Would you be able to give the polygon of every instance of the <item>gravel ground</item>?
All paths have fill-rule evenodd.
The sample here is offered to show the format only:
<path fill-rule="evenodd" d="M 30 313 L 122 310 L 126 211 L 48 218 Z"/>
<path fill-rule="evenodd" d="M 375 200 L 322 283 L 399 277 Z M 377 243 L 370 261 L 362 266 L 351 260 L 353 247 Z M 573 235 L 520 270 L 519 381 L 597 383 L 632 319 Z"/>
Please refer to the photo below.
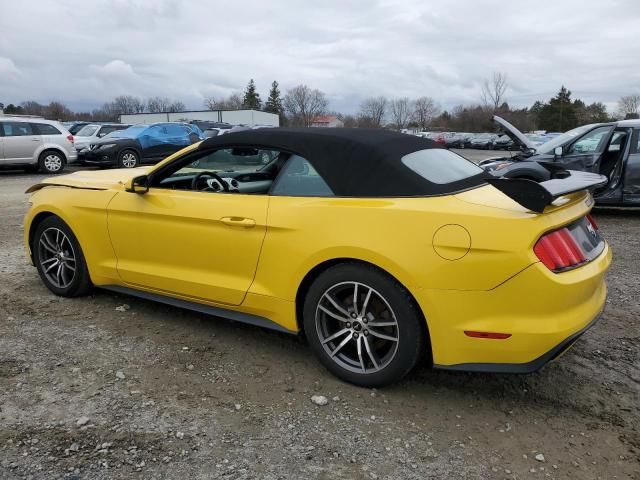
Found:
<path fill-rule="evenodd" d="M 28 199 L 22 192 L 39 177 L 3 171 L 0 175 L 0 395 L 0 478 L 194 478 L 298 478 L 343 479 L 507 478 L 640 479 L 640 336 L 638 332 L 640 308 L 640 212 L 601 209 L 595 216 L 614 251 L 614 263 L 609 276 L 610 295 L 603 318 L 568 353 L 536 374 L 521 376 L 437 372 L 424 365 L 399 384 L 379 391 L 357 388 L 341 382 L 325 371 L 297 338 L 99 290 L 89 297 L 74 299 L 56 298 L 45 288 L 27 261 L 22 244 L 22 221 Z M 318 405 L 311 400 L 316 394 L 326 397 L 327 405 Z"/>

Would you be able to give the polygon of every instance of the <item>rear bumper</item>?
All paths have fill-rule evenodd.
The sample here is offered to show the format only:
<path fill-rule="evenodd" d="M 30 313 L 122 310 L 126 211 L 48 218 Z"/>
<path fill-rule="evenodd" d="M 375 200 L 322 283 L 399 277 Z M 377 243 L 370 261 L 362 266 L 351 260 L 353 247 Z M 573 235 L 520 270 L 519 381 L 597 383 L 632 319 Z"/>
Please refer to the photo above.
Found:
<path fill-rule="evenodd" d="M 415 296 L 427 319 L 435 367 L 458 370 L 524 373 L 534 371 L 561 353 L 588 329 L 604 308 L 607 292 L 604 278 L 613 256 L 607 244 L 602 253 L 590 263 L 570 271 L 559 273 L 551 272 L 539 262 L 531 265 L 499 286 L 486 291 L 438 290 L 419 290 Z M 465 331 L 504 333 L 512 335 L 505 339 L 467 337 Z"/>
<path fill-rule="evenodd" d="M 496 373 L 504 373 L 521 374 L 532 373 L 540 369 L 549 362 L 562 355 L 589 329 L 599 320 L 601 315 L 599 313 L 587 326 L 567 338 L 550 350 L 534 360 L 526 363 L 472 363 L 452 365 L 450 366 L 434 364 L 434 368 L 445 370 Z"/>

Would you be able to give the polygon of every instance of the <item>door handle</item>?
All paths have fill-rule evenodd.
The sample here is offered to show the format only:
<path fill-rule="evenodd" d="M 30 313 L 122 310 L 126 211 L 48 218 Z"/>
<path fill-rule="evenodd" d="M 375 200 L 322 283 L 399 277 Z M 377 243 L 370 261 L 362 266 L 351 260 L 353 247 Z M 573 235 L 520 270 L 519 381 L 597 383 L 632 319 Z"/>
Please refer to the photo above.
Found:
<path fill-rule="evenodd" d="M 39 142 L 41 140 L 38 138 L 32 138 L 31 141 L 35 142 Z"/>
<path fill-rule="evenodd" d="M 230 226 L 249 228 L 253 227 L 257 224 L 254 219 L 242 217 L 224 217 L 219 220 L 225 225 Z"/>

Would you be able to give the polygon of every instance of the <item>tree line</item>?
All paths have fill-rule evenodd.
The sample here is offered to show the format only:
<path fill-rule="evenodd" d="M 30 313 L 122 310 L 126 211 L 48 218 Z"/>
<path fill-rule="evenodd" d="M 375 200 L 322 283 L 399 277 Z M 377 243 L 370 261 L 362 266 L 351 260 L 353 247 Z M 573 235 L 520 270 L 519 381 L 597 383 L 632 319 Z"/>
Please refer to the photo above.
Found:
<path fill-rule="evenodd" d="M 497 72 L 482 84 L 478 104 L 462 105 L 444 111 L 437 101 L 430 96 L 390 98 L 383 96 L 373 96 L 363 99 L 356 114 L 344 114 L 330 110 L 326 93 L 302 83 L 281 94 L 278 82 L 273 80 L 267 98 L 263 103 L 254 80 L 250 80 L 242 93 L 233 93 L 226 97 L 208 97 L 204 99 L 204 107 L 211 110 L 227 110 L 246 109 L 261 110 L 279 115 L 281 125 L 310 127 L 318 116 L 328 114 L 336 115 L 346 127 L 359 128 L 382 128 L 479 132 L 495 130 L 490 118 L 495 114 L 502 116 L 523 131 L 542 130 L 562 132 L 583 124 L 605 122 L 623 118 L 640 118 L 640 95 L 628 95 L 620 98 L 617 112 L 610 114 L 602 102 L 587 104 L 583 100 L 572 98 L 572 92 L 564 86 L 550 100 L 534 102 L 529 108 L 511 108 L 507 101 L 509 85 L 506 74 Z M 186 109 L 182 102 L 162 97 L 154 97 L 144 100 L 134 96 L 122 95 L 90 112 L 74 112 L 61 102 L 53 102 L 43 105 L 33 101 L 26 101 L 17 106 L 10 104 L 3 107 L 6 114 L 40 115 L 46 118 L 61 120 L 116 121 L 121 114 L 141 113 L 178 112 Z"/>

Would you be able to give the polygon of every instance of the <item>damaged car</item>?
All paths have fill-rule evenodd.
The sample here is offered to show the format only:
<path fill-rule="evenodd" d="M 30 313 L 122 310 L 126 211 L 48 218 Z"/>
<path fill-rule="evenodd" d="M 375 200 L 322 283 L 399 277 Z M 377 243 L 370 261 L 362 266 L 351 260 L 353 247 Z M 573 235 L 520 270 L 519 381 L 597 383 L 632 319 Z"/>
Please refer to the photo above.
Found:
<path fill-rule="evenodd" d="M 601 174 L 607 178 L 607 182 L 594 190 L 594 198 L 599 205 L 622 206 L 640 206 L 640 120 L 626 120 L 615 122 L 583 125 L 555 137 L 546 143 L 538 145 L 501 117 L 494 116 L 493 120 L 519 146 L 521 151 L 512 157 L 487 159 L 479 165 L 493 175 L 505 178 L 527 179 L 542 182 L 551 179 L 552 172 L 560 168 Z"/>

